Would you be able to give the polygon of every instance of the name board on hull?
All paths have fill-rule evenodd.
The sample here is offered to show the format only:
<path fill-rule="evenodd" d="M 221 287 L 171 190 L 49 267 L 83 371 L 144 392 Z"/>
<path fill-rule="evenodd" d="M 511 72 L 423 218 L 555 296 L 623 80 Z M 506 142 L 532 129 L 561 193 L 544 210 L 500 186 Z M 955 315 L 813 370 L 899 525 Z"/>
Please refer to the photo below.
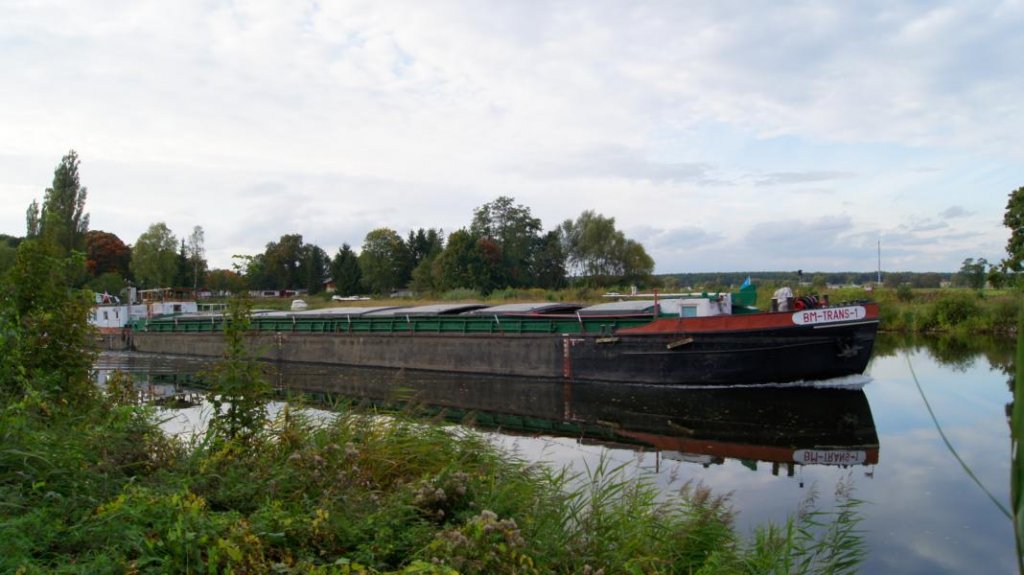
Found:
<path fill-rule="evenodd" d="M 864 464 L 867 460 L 867 455 L 865 451 L 859 450 L 838 450 L 816 449 L 802 449 L 794 451 L 794 461 L 799 464 L 822 465 L 847 465 Z"/>
<path fill-rule="evenodd" d="M 809 325 L 860 320 L 866 318 L 866 309 L 862 306 L 849 306 L 845 307 L 802 310 L 794 313 L 792 317 L 794 323 L 800 325 Z"/>

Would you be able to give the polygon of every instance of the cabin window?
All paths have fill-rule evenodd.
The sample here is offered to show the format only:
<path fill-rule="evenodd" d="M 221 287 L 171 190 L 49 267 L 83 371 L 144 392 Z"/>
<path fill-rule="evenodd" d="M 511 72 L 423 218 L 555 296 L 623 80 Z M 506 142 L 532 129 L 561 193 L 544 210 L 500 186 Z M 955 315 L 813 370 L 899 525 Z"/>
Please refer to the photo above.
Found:
<path fill-rule="evenodd" d="M 109 312 L 105 311 L 103 313 L 103 320 L 105 321 L 109 319 L 108 317 L 108 313 Z"/>
<path fill-rule="evenodd" d="M 685 305 L 681 306 L 680 313 L 680 317 L 697 317 L 697 306 L 693 305 Z"/>

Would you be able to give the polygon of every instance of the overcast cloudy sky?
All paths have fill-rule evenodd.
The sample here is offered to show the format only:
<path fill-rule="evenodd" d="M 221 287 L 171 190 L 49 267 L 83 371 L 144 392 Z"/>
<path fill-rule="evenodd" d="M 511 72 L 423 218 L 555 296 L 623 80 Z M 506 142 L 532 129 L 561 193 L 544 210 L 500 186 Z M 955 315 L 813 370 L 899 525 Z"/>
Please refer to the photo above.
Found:
<path fill-rule="evenodd" d="M 904 2 L 468 1 L 87 1 L 0 0 L 0 233 L 24 235 L 25 207 L 51 183 L 54 168 L 70 148 L 79 152 L 92 229 L 110 231 L 132 244 L 151 223 L 163 220 L 180 238 L 201 224 L 212 266 L 229 267 L 232 254 L 254 254 L 285 233 L 297 233 L 333 254 L 344 241 L 358 248 L 366 232 L 376 227 L 457 229 L 469 224 L 474 208 L 505 194 L 530 208 L 548 230 L 590 208 L 611 218 L 655 258 L 657 272 L 764 270 L 874 271 L 879 239 L 885 270 L 956 271 L 965 257 L 1002 259 L 1008 231 L 1001 225 L 1008 194 L 1024 184 L 1024 1 Z"/>

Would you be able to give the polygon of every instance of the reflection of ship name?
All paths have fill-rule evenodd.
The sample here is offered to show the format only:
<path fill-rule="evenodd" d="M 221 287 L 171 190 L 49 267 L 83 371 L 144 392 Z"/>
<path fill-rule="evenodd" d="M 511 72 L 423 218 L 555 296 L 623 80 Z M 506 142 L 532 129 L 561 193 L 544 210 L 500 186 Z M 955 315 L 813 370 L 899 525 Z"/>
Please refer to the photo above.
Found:
<path fill-rule="evenodd" d="M 855 465 L 867 463 L 867 452 L 860 450 L 832 449 L 801 449 L 794 452 L 793 457 L 796 463 L 807 464 L 830 465 Z"/>
<path fill-rule="evenodd" d="M 844 467 L 867 464 L 868 453 L 863 450 L 838 450 L 800 449 L 792 453 L 791 461 L 782 460 L 776 463 L 794 463 L 802 465 L 813 465 L 840 466 Z M 705 453 L 695 453 L 672 451 L 661 452 L 663 458 L 702 465 L 706 467 L 712 464 L 723 464 L 726 458 Z"/>
<path fill-rule="evenodd" d="M 625 430 L 620 428 L 616 430 L 618 434 L 655 448 L 661 452 L 665 458 L 687 462 L 698 463 L 706 467 L 712 464 L 721 464 L 726 459 L 805 465 L 838 466 L 846 467 L 860 465 L 873 465 L 878 463 L 878 448 L 877 443 L 860 446 L 853 445 L 843 448 L 834 446 L 796 449 L 789 447 L 677 437 Z"/>

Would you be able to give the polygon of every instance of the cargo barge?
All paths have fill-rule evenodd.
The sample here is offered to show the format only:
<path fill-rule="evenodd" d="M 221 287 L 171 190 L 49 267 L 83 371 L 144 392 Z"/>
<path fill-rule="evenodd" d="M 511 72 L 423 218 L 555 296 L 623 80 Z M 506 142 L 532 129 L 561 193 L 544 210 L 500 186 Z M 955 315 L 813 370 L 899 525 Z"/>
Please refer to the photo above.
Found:
<path fill-rule="evenodd" d="M 255 356 L 263 360 L 513 376 L 579 381 L 711 386 L 786 383 L 827 379 L 864 373 L 869 361 L 878 325 L 878 304 L 861 301 L 826 306 L 814 300 L 795 301 L 796 310 L 763 312 L 752 309 L 755 292 L 640 298 L 588 306 L 559 303 L 510 304 L 494 306 L 479 304 L 446 304 L 411 307 L 344 307 L 288 312 L 253 312 L 249 339 Z M 145 352 L 215 357 L 224 355 L 223 329 L 226 316 L 218 313 L 192 313 L 149 318 L 131 324 L 131 348 Z"/>

